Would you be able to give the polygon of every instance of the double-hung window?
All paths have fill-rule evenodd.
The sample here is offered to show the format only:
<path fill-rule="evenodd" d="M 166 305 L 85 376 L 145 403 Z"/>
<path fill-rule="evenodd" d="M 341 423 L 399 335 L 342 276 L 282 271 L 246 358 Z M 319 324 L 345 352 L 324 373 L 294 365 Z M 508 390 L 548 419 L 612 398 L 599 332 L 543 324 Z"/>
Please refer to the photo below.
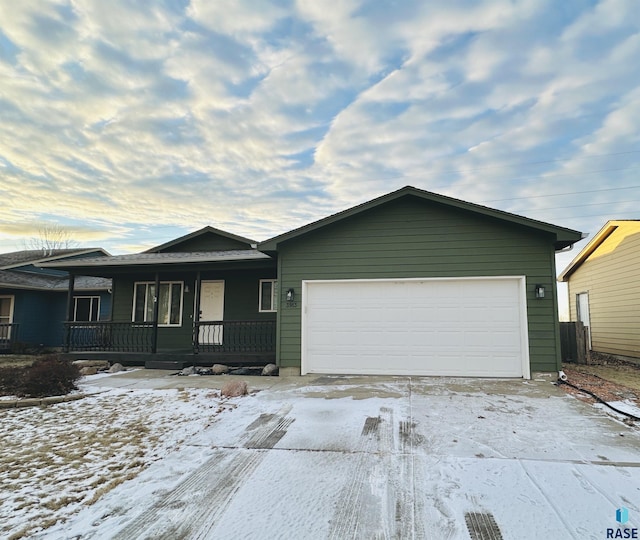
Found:
<path fill-rule="evenodd" d="M 136 282 L 134 288 L 133 322 L 153 322 L 154 318 L 154 300 L 158 300 L 158 324 L 164 326 L 181 326 L 182 322 L 182 314 L 183 282 L 160 282 L 159 293 L 157 296 L 154 282 Z"/>
<path fill-rule="evenodd" d="M 273 312 L 277 311 L 277 280 L 271 279 L 269 280 L 260 280 L 259 285 L 259 312 Z"/>
<path fill-rule="evenodd" d="M 11 323 L 13 322 L 14 300 L 14 296 L 0 296 L 0 345 L 1 345 L 8 340 L 11 339 Z"/>
<path fill-rule="evenodd" d="M 100 296 L 78 296 L 74 298 L 74 321 L 79 322 L 91 322 L 99 320 L 100 306 Z"/>

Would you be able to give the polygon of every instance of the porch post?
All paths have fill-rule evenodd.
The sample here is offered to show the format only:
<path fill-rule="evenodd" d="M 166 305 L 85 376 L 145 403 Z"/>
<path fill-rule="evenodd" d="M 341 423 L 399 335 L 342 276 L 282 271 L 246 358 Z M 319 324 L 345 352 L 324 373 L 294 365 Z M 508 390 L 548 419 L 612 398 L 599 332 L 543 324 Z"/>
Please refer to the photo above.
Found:
<path fill-rule="evenodd" d="M 199 327 L 198 323 L 200 322 L 200 300 L 201 278 L 201 272 L 197 271 L 194 289 L 194 303 L 193 346 L 193 350 L 195 354 L 199 354 Z"/>
<path fill-rule="evenodd" d="M 155 354 L 157 351 L 158 329 L 159 305 L 160 281 L 160 277 L 158 272 L 156 272 L 155 277 L 155 282 L 154 297 L 153 301 L 154 303 L 153 310 L 154 308 L 153 317 L 152 353 Z"/>
<path fill-rule="evenodd" d="M 71 329 L 69 323 L 73 321 L 74 317 L 74 297 L 75 275 L 70 272 L 69 277 L 68 291 L 67 302 L 67 320 L 65 325 L 64 340 L 64 346 L 63 348 L 64 352 L 68 353 L 70 349 L 70 339 Z"/>

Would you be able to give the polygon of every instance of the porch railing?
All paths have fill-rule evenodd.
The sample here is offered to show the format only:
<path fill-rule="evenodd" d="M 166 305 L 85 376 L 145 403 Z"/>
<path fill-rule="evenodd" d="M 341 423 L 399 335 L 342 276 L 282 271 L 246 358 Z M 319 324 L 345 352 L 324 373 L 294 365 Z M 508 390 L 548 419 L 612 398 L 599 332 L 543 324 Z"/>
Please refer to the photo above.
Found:
<path fill-rule="evenodd" d="M 276 346 L 276 320 L 267 321 L 261 320 L 246 320 L 244 321 L 199 321 L 194 324 L 194 352 L 249 353 L 268 353 L 275 352 Z"/>
<path fill-rule="evenodd" d="M 153 348 L 153 323 L 116 322 L 108 321 L 99 321 L 97 322 L 65 322 L 65 348 L 67 352 L 82 351 L 129 352 L 151 352 Z"/>
<path fill-rule="evenodd" d="M 19 326 L 18 323 L 0 323 L 0 353 L 4 353 L 11 352 L 13 347 L 13 343 L 17 341 L 18 331 Z"/>

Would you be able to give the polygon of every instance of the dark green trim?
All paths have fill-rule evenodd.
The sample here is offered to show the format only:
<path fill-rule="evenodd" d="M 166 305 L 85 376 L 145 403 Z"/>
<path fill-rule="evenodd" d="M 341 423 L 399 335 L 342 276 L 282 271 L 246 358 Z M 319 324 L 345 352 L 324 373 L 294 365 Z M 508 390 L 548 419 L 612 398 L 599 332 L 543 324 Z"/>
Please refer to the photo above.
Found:
<path fill-rule="evenodd" d="M 499 210 L 426 191 L 410 186 L 406 186 L 398 190 L 361 204 L 268 240 L 258 244 L 258 249 L 266 253 L 273 253 L 279 249 L 280 244 L 361 213 L 407 196 L 418 198 L 435 203 L 501 220 L 505 222 L 522 226 L 555 235 L 554 247 L 557 251 L 568 247 L 582 238 L 582 234 L 578 231 L 557 226 Z"/>
<path fill-rule="evenodd" d="M 229 249 L 250 249 L 252 245 L 256 245 L 256 241 L 209 226 L 203 228 L 145 251 L 144 253 L 156 253 L 170 251 L 178 251 L 182 252 L 195 251 L 203 251 L 205 250 L 185 249 L 183 245 L 181 249 L 176 248 L 183 244 L 193 244 L 193 241 L 203 236 L 210 236 L 210 235 L 231 241 Z M 211 250 L 217 250 L 212 247 Z"/>

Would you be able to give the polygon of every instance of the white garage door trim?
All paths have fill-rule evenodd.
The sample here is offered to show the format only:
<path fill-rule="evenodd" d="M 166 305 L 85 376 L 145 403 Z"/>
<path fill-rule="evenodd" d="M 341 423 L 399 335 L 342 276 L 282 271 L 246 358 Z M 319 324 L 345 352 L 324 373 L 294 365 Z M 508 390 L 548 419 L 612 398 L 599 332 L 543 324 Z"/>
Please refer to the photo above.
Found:
<path fill-rule="evenodd" d="M 506 375 L 504 371 L 492 376 L 503 377 L 520 377 L 530 379 L 530 365 L 528 335 L 526 291 L 526 276 L 482 276 L 478 277 L 432 278 L 353 279 L 341 280 L 302 280 L 301 347 L 301 373 L 372 374 L 419 375 L 479 376 L 483 377 L 492 375 L 473 371 L 465 372 L 456 371 L 448 372 L 446 368 L 434 369 L 426 364 L 417 367 L 413 364 L 407 364 L 402 367 L 382 367 L 378 366 L 362 368 L 361 365 L 355 373 L 353 368 L 332 365 L 330 370 L 324 369 L 320 370 L 311 364 L 309 349 L 310 342 L 309 327 L 310 316 L 308 302 L 315 285 L 340 284 L 379 283 L 395 283 L 400 284 L 425 283 L 426 289 L 431 284 L 438 283 L 465 282 L 480 285 L 491 282 L 509 282 L 511 288 L 516 288 L 517 306 L 513 306 L 517 311 L 517 320 L 513 322 L 512 327 L 514 335 L 517 327 L 520 362 L 518 366 L 513 365 L 514 371 Z M 316 292 L 320 288 L 315 287 Z"/>

